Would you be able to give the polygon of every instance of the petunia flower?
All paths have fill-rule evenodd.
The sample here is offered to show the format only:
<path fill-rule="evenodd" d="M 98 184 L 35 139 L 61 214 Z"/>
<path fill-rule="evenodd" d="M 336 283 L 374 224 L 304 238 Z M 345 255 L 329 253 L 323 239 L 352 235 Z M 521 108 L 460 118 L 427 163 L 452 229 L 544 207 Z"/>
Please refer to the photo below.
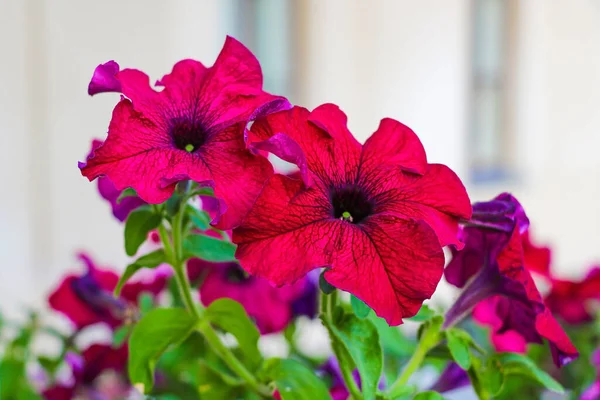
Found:
<path fill-rule="evenodd" d="M 598 376 L 596 381 L 589 386 L 580 396 L 579 400 L 596 400 L 600 399 L 600 349 L 596 349 L 592 354 L 590 358 L 590 364 L 597 369 Z"/>
<path fill-rule="evenodd" d="M 276 288 L 263 279 L 247 275 L 237 262 L 223 263 L 213 263 L 197 259 L 190 259 L 188 263 L 188 275 L 193 283 L 201 279 L 200 290 L 201 301 L 207 305 L 220 298 L 230 298 L 238 302 L 243 306 L 250 317 L 254 319 L 260 331 L 264 334 L 282 331 L 295 316 L 303 315 L 314 317 L 316 313 L 317 301 L 317 295 L 316 280 L 303 279 L 292 285 Z"/>
<path fill-rule="evenodd" d="M 105 176 L 102 176 L 97 179 L 98 190 L 101 196 L 110 203 L 112 210 L 114 216 L 121 222 L 125 221 L 130 212 L 147 203 L 137 196 L 129 196 L 122 198 L 119 202 L 119 198 L 124 190 L 118 190 L 109 178 Z M 92 147 L 87 157 L 88 160 L 93 154 L 95 149 L 99 148 L 104 143 L 100 140 L 94 139 L 92 143 Z"/>
<path fill-rule="evenodd" d="M 46 389 L 42 394 L 46 400 L 69 400 L 73 398 L 100 399 L 118 399 L 127 397 L 131 389 L 126 377 L 126 369 L 128 356 L 127 345 L 116 349 L 109 345 L 93 344 L 82 352 L 80 356 L 72 354 L 66 361 L 71 366 L 72 374 L 72 380 L 68 384 L 60 383 Z"/>
<path fill-rule="evenodd" d="M 118 299 L 113 296 L 113 291 L 120 277 L 112 271 L 98 268 L 88 256 L 80 253 L 79 258 L 85 263 L 87 271 L 82 275 L 68 275 L 50 295 L 48 300 L 51 308 L 67 316 L 78 329 L 100 322 L 105 323 L 114 328 L 136 317 L 138 297 L 144 291 L 156 296 L 163 290 L 166 284 L 166 276 L 157 273 L 150 281 L 131 281 L 125 284 Z"/>
<path fill-rule="evenodd" d="M 522 236 L 522 243 L 524 255 L 524 260 L 525 266 L 528 270 L 537 274 L 547 279 L 552 279 L 550 267 L 551 265 L 551 249 L 546 246 L 538 246 L 532 239 L 531 230 L 527 230 Z"/>
<path fill-rule="evenodd" d="M 435 391 L 439 393 L 443 393 L 448 392 L 470 385 L 470 381 L 466 372 L 457 364 L 451 361 L 442 372 L 436 381 L 429 390 Z"/>
<path fill-rule="evenodd" d="M 600 301 L 600 267 L 598 266 L 591 269 L 584 279 L 577 281 L 561 280 L 555 279 L 551 281 L 551 289 L 545 299 L 546 304 L 554 314 L 558 315 L 566 322 L 570 324 L 580 324 L 592 321 L 594 317 L 590 312 L 591 301 Z"/>
<path fill-rule="evenodd" d="M 266 159 L 247 150 L 244 136 L 247 123 L 257 117 L 288 108 L 289 104 L 284 98 L 271 95 L 262 90 L 262 75 L 259 63 L 252 53 L 235 39 L 228 37 L 213 67 L 206 67 L 198 61 L 184 60 L 177 63 L 171 72 L 156 83 L 163 90 L 157 91 L 150 86 L 148 76 L 139 70 L 123 69 L 111 75 L 118 66 L 99 65 L 92 79 L 92 94 L 104 91 L 120 91 L 124 96 L 114 109 L 106 140 L 80 168 L 83 175 L 91 180 L 106 175 L 119 191 L 131 186 L 144 201 L 155 204 L 164 202 L 171 196 L 178 181 L 193 180 L 204 186 L 214 187 L 216 197 L 221 200 L 220 215 L 214 223 L 225 229 L 236 226 L 254 202 L 265 182 L 272 173 L 272 167 Z"/>
<path fill-rule="evenodd" d="M 525 343 L 542 343 L 544 338 L 548 341 L 555 364 L 561 366 L 578 357 L 578 352 L 544 303 L 531 275 L 525 267 L 522 234 L 526 229 L 522 223 L 522 216 L 511 217 L 513 221 L 512 229 L 507 232 L 508 225 L 493 226 L 478 211 L 487 207 L 486 203 L 476 203 L 473 207 L 477 219 L 467 222 L 462 234 L 466 246 L 463 250 L 455 253 L 447 268 L 451 271 L 449 282 L 455 281 L 461 283 L 474 274 L 455 303 L 446 314 L 445 326 L 452 325 L 476 306 L 486 308 L 475 314 L 492 328 L 493 340 L 499 349 L 508 350 L 504 345 L 518 346 L 519 339 L 514 337 L 516 332 Z M 513 198 L 507 198 L 508 202 L 519 203 Z M 492 219 L 496 221 L 498 216 L 494 214 Z M 477 305 L 484 301 L 483 305 Z"/>
<path fill-rule="evenodd" d="M 311 112 L 299 107 L 257 120 L 249 133 L 250 147 L 257 149 L 266 149 L 283 159 L 298 164 L 301 180 L 278 174 L 272 177 L 241 226 L 233 231 L 233 240 L 238 246 L 236 254 L 243 268 L 251 274 L 267 279 L 276 285 L 291 284 L 315 268 L 328 267 L 325 278 L 331 284 L 360 298 L 391 325 L 402 324 L 402 318 L 416 314 L 424 300 L 432 295 L 441 277 L 444 261 L 442 245 L 462 246 L 457 237 L 459 219 L 470 217 L 471 207 L 464 187 L 457 176 L 447 166 L 427 163 L 425 152 L 417 136 L 407 127 L 392 119 L 383 119 L 377 131 L 362 145 L 348 132 L 346 115 L 335 105 L 325 104 Z"/>

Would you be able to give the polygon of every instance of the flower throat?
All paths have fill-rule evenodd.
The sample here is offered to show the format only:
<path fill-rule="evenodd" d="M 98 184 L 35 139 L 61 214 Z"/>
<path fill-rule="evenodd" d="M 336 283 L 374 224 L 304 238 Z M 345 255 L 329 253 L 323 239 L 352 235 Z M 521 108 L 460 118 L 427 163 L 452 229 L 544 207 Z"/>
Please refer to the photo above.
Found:
<path fill-rule="evenodd" d="M 373 213 L 373 204 L 364 192 L 360 188 L 353 186 L 343 186 L 332 189 L 330 198 L 333 209 L 333 217 L 337 219 L 341 219 L 355 224 L 359 223 Z"/>

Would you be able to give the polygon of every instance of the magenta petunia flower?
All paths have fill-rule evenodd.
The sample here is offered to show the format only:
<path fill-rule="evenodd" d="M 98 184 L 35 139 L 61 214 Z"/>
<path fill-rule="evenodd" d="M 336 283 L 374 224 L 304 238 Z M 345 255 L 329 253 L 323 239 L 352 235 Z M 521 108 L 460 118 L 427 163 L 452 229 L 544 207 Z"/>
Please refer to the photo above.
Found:
<path fill-rule="evenodd" d="M 427 163 L 425 152 L 417 136 L 407 127 L 392 119 L 384 119 L 375 133 L 361 146 L 347 129 L 345 114 L 335 105 L 325 104 L 311 112 L 299 107 L 257 120 L 249 133 L 250 148 L 265 149 L 299 166 L 301 181 L 277 173 L 272 177 L 241 226 L 233 231 L 233 240 L 238 246 L 236 257 L 250 274 L 265 278 L 277 285 L 290 284 L 318 267 L 328 267 L 325 277 L 330 284 L 357 296 L 393 325 L 401 324 L 402 318 L 413 316 L 419 309 L 423 301 L 432 295 L 441 277 L 444 261 L 442 246 L 461 244 L 457 237 L 458 219 L 470 217 L 471 207 L 464 187 L 457 176 L 447 166 Z"/>
<path fill-rule="evenodd" d="M 566 322 L 570 324 L 580 324 L 592 321 L 594 318 L 592 313 L 591 302 L 600 300 L 600 267 L 597 266 L 591 269 L 584 279 L 577 281 L 560 280 L 554 279 L 551 283 L 551 289 L 545 299 L 547 305 L 554 314 L 559 316 Z"/>
<path fill-rule="evenodd" d="M 454 362 L 450 362 L 442 372 L 436 381 L 429 390 L 435 391 L 439 393 L 443 393 L 448 392 L 470 385 L 470 380 L 466 372 L 459 365 Z"/>
<path fill-rule="evenodd" d="M 82 352 L 81 356 L 73 355 L 66 362 L 70 364 L 73 378 L 70 384 L 58 384 L 44 390 L 43 395 L 46 400 L 69 400 L 73 398 L 105 399 L 126 398 L 131 388 L 125 375 L 128 356 L 127 345 L 116 349 L 109 345 L 93 344 Z M 101 383 L 99 378 L 108 373 L 112 373 L 109 379 L 103 379 Z"/>
<path fill-rule="evenodd" d="M 289 108 L 289 103 L 284 98 L 271 95 L 262 90 L 262 75 L 259 63 L 249 50 L 229 36 L 213 67 L 206 67 L 195 60 L 183 60 L 175 65 L 172 72 L 156 83 L 164 89 L 159 92 L 150 87 L 148 75 L 132 68 L 113 73 L 119 65 L 108 63 L 98 67 L 92 79 L 90 92 L 119 91 L 125 96 L 115 107 L 106 140 L 85 163 L 80 163 L 82 174 L 91 180 L 103 176 L 109 177 L 119 191 L 131 186 L 143 200 L 149 203 L 162 203 L 170 197 L 177 182 L 190 179 L 202 185 L 214 187 L 216 196 L 223 201 L 216 222 L 224 229 L 236 226 L 254 202 L 265 182 L 272 173 L 272 167 L 266 159 L 247 150 L 244 135 L 247 122 L 269 113 Z"/>
<path fill-rule="evenodd" d="M 487 219 L 476 211 L 484 207 L 485 203 L 476 203 L 473 208 L 478 219 L 470 221 L 463 230 L 462 234 L 466 247 L 455 255 L 446 269 L 452 272 L 449 281 L 461 283 L 474 274 L 455 303 L 446 314 L 445 326 L 450 325 L 472 310 L 474 306 L 482 307 L 476 315 L 493 328 L 493 338 L 501 349 L 503 345 L 517 347 L 520 339 L 515 338 L 515 332 L 519 334 L 525 343 L 542 343 L 545 338 L 548 342 L 556 365 L 562 366 L 576 358 L 578 353 L 566 334 L 545 305 L 530 273 L 525 266 L 523 247 L 521 217 L 514 217 L 512 231 L 505 231 L 506 226 L 498 227 L 487 224 Z M 483 305 L 477 306 L 481 301 L 486 301 Z"/>
<path fill-rule="evenodd" d="M 87 326 L 100 322 L 105 323 L 114 328 L 120 325 L 130 318 L 134 318 L 137 312 L 137 304 L 139 295 L 144 291 L 156 296 L 163 290 L 166 284 L 166 276 L 157 273 L 151 281 L 131 281 L 125 284 L 118 299 L 113 296 L 113 291 L 118 281 L 119 277 L 116 273 L 96 267 L 92 260 L 86 254 L 80 254 L 79 258 L 85 263 L 87 270 L 83 275 L 68 275 L 48 298 L 51 308 L 62 313 L 72 321 L 77 329 L 81 329 Z"/>
<path fill-rule="evenodd" d="M 592 354 L 590 358 L 590 363 L 596 370 L 598 375 L 596 381 L 589 386 L 580 396 L 579 400 L 596 400 L 600 399 L 600 349 L 596 349 Z"/>
<path fill-rule="evenodd" d="M 121 222 L 125 221 L 130 212 L 147 203 L 137 196 L 129 196 L 124 198 L 119 201 L 118 200 L 124 190 L 118 190 L 109 178 L 105 176 L 102 176 L 97 179 L 98 190 L 101 196 L 110 203 L 112 210 L 114 216 Z M 92 147 L 87 157 L 88 160 L 93 154 L 94 150 L 102 145 L 102 141 L 95 139 L 92 143 Z"/>
<path fill-rule="evenodd" d="M 220 298 L 230 298 L 238 302 L 243 306 L 250 317 L 254 319 L 260 331 L 264 334 L 282 331 L 295 316 L 304 315 L 311 317 L 315 317 L 317 304 L 317 282 L 313 280 L 303 279 L 291 285 L 278 288 L 271 286 L 267 280 L 247 275 L 238 263 L 213 263 L 197 259 L 188 260 L 188 274 L 192 283 L 201 279 L 200 292 L 201 301 L 207 305 Z"/>

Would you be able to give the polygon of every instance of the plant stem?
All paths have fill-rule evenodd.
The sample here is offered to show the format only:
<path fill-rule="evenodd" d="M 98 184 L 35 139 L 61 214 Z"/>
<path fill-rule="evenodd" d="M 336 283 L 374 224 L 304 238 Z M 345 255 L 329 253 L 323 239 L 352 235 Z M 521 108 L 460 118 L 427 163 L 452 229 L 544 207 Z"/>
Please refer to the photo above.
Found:
<path fill-rule="evenodd" d="M 438 329 L 432 330 L 426 330 L 423 334 L 413 354 L 397 379 L 390 387 L 388 391 L 389 396 L 392 398 L 401 394 L 403 388 L 408 382 L 410 378 L 420 367 L 429 351 L 439 343 L 439 326 Z"/>
<path fill-rule="evenodd" d="M 357 400 L 363 399 L 362 394 L 355 381 L 350 366 L 345 363 L 343 358 L 336 351 L 337 346 L 334 345 L 333 347 L 343 379 L 347 388 L 351 395 L 352 399 Z M 320 312 L 327 325 L 333 326 L 333 312 L 335 308 L 337 300 L 337 289 L 328 295 L 322 292 L 320 296 Z M 330 335 L 332 335 L 331 330 L 329 331 Z"/>
<path fill-rule="evenodd" d="M 198 331 L 204 336 L 206 340 L 223 360 L 227 366 L 241 378 L 246 384 L 251 389 L 261 396 L 271 398 L 271 392 L 268 387 L 259 383 L 253 375 L 222 342 L 213 328 L 206 320 L 202 318 L 199 308 L 200 304 L 195 304 L 191 294 L 191 287 L 185 271 L 185 262 L 183 252 L 183 229 L 182 223 L 185 210 L 185 201 L 183 201 L 180 209 L 174 216 L 172 220 L 172 233 L 173 245 L 171 246 L 168 233 L 163 223 L 159 227 L 159 235 L 164 246 L 167 257 L 175 272 L 175 279 L 182 295 L 182 298 L 188 310 L 198 322 L 197 326 Z"/>
<path fill-rule="evenodd" d="M 237 374 L 242 379 L 246 382 L 246 385 L 259 394 L 263 396 L 270 397 L 272 392 L 265 386 L 258 383 L 256 379 L 236 357 L 223 343 L 209 323 L 204 320 L 198 324 L 198 329 L 203 335 L 212 348 L 223 360 L 231 370 Z"/>

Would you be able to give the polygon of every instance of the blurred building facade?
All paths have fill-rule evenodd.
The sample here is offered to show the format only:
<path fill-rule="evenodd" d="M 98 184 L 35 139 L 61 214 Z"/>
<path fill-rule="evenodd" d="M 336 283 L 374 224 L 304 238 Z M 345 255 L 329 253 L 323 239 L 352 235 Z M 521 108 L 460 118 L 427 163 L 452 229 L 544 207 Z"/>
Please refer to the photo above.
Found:
<path fill-rule="evenodd" d="M 124 67 L 140 68 L 156 80 L 181 58 L 195 58 L 211 65 L 227 34 L 235 35 L 253 49 L 263 64 L 266 88 L 289 96 L 292 102 L 312 108 L 324 102 L 336 102 L 349 116 L 349 127 L 362 142 L 375 130 L 382 117 L 393 117 L 412 127 L 422 139 L 430 161 L 451 165 L 465 182 L 473 200 L 485 200 L 506 189 L 516 194 L 526 207 L 539 241 L 554 246 L 554 265 L 562 275 L 578 276 L 600 256 L 600 158 L 596 155 L 600 147 L 600 1 L 596 0 L 513 0 L 372 0 L 270 0 L 136 1 L 0 0 L 0 75 L 0 164 L 4 194 L 0 198 L 0 303 L 38 300 L 67 268 L 76 268 L 73 255 L 76 250 L 89 250 L 101 263 L 124 267 L 126 260 L 122 247 L 122 226 L 112 219 L 107 205 L 98 197 L 95 186 L 80 176 L 76 162 L 84 158 L 94 137 L 103 139 L 117 95 L 87 97 L 87 84 L 96 65 L 114 58 Z"/>

